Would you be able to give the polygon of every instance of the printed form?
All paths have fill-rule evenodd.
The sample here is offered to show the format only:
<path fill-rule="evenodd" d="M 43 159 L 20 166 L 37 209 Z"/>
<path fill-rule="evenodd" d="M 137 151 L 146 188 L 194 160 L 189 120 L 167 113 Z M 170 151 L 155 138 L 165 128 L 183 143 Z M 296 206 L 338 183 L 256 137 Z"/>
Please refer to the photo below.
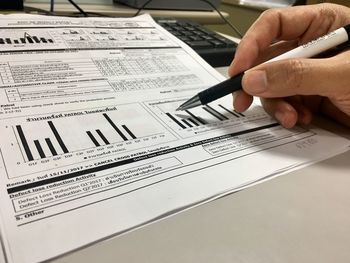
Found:
<path fill-rule="evenodd" d="M 318 128 L 304 128 L 284 129 L 266 114 L 258 104 L 242 114 L 232 110 L 232 97 L 228 96 L 205 106 L 182 112 L 174 112 L 177 107 L 200 90 L 224 80 L 221 75 L 202 60 L 197 54 L 176 38 L 160 27 L 148 15 L 132 18 L 70 18 L 22 15 L 2 15 L 0 19 L 0 173 L 1 245 L 6 262 L 34 262 L 43 261 L 132 229 L 181 210 L 207 201 L 250 184 L 343 152 L 349 149 L 349 141 Z"/>

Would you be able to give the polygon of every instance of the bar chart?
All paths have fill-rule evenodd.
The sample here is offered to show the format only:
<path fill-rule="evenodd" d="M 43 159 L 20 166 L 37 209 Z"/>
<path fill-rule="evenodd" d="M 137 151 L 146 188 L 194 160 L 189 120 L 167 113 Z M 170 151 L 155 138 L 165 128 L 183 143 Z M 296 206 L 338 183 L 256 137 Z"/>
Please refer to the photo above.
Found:
<path fill-rule="evenodd" d="M 18 39 L 6 38 L 1 38 L 0 36 L 0 45 L 11 44 L 31 44 L 38 43 L 36 44 L 43 43 L 54 43 L 54 40 L 50 37 L 43 37 L 35 36 L 37 35 L 32 36 L 26 32 L 24 32 L 22 37 L 16 38 Z"/>
<path fill-rule="evenodd" d="M 15 130 L 19 139 L 18 143 L 24 154 L 27 161 L 32 161 L 37 159 L 60 155 L 112 144 L 116 144 L 126 148 L 126 145 L 130 145 L 136 141 L 138 142 L 143 138 L 163 134 L 164 132 L 155 121 L 149 118 L 144 122 L 145 126 L 141 128 L 139 123 L 133 118 L 123 120 L 118 117 L 120 110 L 116 109 L 115 112 L 96 113 L 91 115 L 85 115 L 77 117 L 72 117 L 58 118 L 54 120 L 45 121 L 41 122 L 45 136 L 31 134 L 29 125 L 16 125 Z M 137 112 L 134 107 L 131 111 L 134 111 L 133 117 L 137 117 Z"/>
<path fill-rule="evenodd" d="M 117 133 L 114 135 L 110 135 L 110 132 L 104 127 L 106 131 L 102 133 L 101 129 L 95 129 L 85 130 L 88 140 L 81 139 L 85 135 L 83 134 L 77 135 L 83 143 L 80 148 L 74 146 L 72 150 L 68 150 L 67 146 L 55 125 L 53 121 L 47 121 L 47 125 L 48 125 L 52 133 L 51 137 L 44 138 L 44 140 L 40 140 L 36 139 L 32 140 L 35 146 L 36 147 L 30 147 L 28 141 L 21 125 L 16 125 L 16 130 L 20 139 L 20 144 L 26 156 L 28 161 L 32 161 L 38 157 L 42 158 L 46 158 L 48 156 L 55 156 L 59 154 L 57 153 L 63 154 L 67 153 L 91 148 L 92 147 L 97 147 L 105 145 L 109 145 L 112 143 L 125 142 L 137 139 L 134 133 L 129 129 L 127 125 L 123 124 L 119 125 L 119 128 L 115 123 L 109 116 L 107 113 L 103 113 L 102 115 L 110 125 L 110 129 L 112 129 Z M 142 132 L 142 137 L 153 135 Z M 36 151 L 39 156 L 34 159 L 33 148 L 35 153 Z M 67 133 L 64 128 L 61 127 L 61 132 L 63 129 L 63 133 Z M 57 146 L 54 146 L 53 141 L 57 142 Z M 44 147 L 46 147 L 50 150 L 44 151 Z M 106 132 L 109 136 L 105 136 Z M 62 126 L 66 128 L 66 125 Z M 107 139 L 109 137 L 112 139 Z"/>
<path fill-rule="evenodd" d="M 49 163 L 56 165 L 64 158 L 66 165 L 68 159 L 72 159 L 71 163 L 75 163 L 78 160 L 82 161 L 96 157 L 123 153 L 176 140 L 175 136 L 167 130 L 139 104 L 135 103 L 110 107 L 84 110 L 69 112 L 63 112 L 55 114 L 35 116 L 21 119 L 11 124 L 8 120 L 4 126 L 1 122 L 3 133 L 12 134 L 12 141 L 9 141 L 7 145 L 1 145 L 2 152 L 9 153 L 5 155 L 9 162 L 15 162 L 19 165 L 24 165 L 33 166 L 36 162 Z M 39 125 L 41 133 L 33 132 L 38 130 Z"/>
<path fill-rule="evenodd" d="M 0 29 L 0 47 L 4 50 L 17 50 L 22 48 L 39 49 L 44 47 L 53 48 L 61 47 L 62 43 L 62 40 L 57 39 L 57 35 L 55 38 L 55 34 L 51 34 L 51 32 L 47 30 L 23 29 L 14 30 L 8 29 Z M 7 37 L 1 37 L 5 35 Z"/>
<path fill-rule="evenodd" d="M 184 111 L 178 112 L 175 109 L 186 99 L 175 99 L 162 102 L 158 101 L 149 103 L 148 106 L 166 125 L 177 133 L 180 137 L 185 138 L 196 136 L 203 134 L 209 133 L 215 130 L 217 132 L 218 130 L 223 133 L 227 133 L 233 129 L 233 127 L 244 124 L 250 123 L 254 126 L 254 123 L 267 123 L 271 122 L 271 118 L 264 112 L 256 110 L 253 108 L 245 113 L 238 112 L 232 109 L 232 98 L 224 98 L 213 103 Z"/>

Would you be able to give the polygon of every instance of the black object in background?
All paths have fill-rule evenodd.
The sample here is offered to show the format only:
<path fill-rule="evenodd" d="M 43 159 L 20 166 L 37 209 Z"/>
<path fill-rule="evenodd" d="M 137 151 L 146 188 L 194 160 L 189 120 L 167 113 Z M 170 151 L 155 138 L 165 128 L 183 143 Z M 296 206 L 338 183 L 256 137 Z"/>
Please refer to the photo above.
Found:
<path fill-rule="evenodd" d="M 0 10 L 8 9 L 11 10 L 22 10 L 23 8 L 23 0 L 0 0 Z"/>
<path fill-rule="evenodd" d="M 122 4 L 135 8 L 150 9 L 155 9 L 178 10 L 201 10 L 212 11 L 213 7 L 204 2 L 200 0 L 153 0 L 149 2 L 146 0 L 114 0 L 115 3 Z M 222 0 L 208 0 L 213 6 L 218 7 Z"/>
<path fill-rule="evenodd" d="M 306 5 L 306 0 L 296 0 L 293 5 L 295 6 L 300 5 Z"/>
<path fill-rule="evenodd" d="M 236 43 L 214 32 L 195 22 L 188 20 L 181 19 L 161 18 L 154 18 L 157 23 L 164 27 L 164 28 L 187 44 L 193 49 L 208 63 L 213 67 L 217 67 L 228 66 L 232 62 L 237 45 Z"/>

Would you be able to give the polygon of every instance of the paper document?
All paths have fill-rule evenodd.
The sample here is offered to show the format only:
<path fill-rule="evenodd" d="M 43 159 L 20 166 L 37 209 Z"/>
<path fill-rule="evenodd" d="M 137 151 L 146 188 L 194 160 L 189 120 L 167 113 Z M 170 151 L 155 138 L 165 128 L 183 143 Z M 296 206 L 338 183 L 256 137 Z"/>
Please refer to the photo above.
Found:
<path fill-rule="evenodd" d="M 23 15 L 2 15 L 0 19 L 0 179 L 1 245 L 6 262 L 35 262 L 47 260 L 95 242 L 129 230 L 146 223 L 257 181 L 347 150 L 350 141 L 319 129 L 296 128 L 288 130 L 283 128 L 257 105 L 242 114 L 232 110 L 232 97 L 228 96 L 205 106 L 182 112 L 174 112 L 177 107 L 200 90 L 222 81 L 223 77 L 206 63 L 191 49 L 159 26 L 148 15 L 132 18 L 70 18 Z"/>

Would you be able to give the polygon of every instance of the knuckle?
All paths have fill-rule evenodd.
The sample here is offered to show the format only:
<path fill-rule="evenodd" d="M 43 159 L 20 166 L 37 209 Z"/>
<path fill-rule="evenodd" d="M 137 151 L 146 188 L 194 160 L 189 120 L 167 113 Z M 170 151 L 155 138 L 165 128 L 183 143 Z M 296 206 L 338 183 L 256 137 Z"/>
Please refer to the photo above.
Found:
<path fill-rule="evenodd" d="M 274 20 L 275 18 L 280 16 L 280 11 L 281 13 L 280 9 L 276 8 L 272 9 L 269 9 L 265 11 L 260 15 L 260 19 L 265 21 L 269 21 L 270 22 Z"/>
<path fill-rule="evenodd" d="M 331 4 L 324 3 L 319 6 L 318 14 L 318 21 L 320 21 L 322 22 L 320 26 L 319 25 L 321 31 L 323 32 L 327 32 L 331 30 L 333 25 L 335 24 L 335 22 L 339 17 L 339 10 L 337 10 L 337 7 Z"/>
<path fill-rule="evenodd" d="M 330 31 L 350 23 L 350 9 L 348 8 L 344 8 L 344 6 L 332 3 L 323 3 L 318 5 L 318 9 L 314 10 L 316 11 L 318 15 L 317 20 L 319 21 L 323 21 L 324 25 L 328 27 L 328 31 Z"/>
<path fill-rule="evenodd" d="M 285 87 L 288 88 L 295 90 L 295 94 L 303 85 L 304 79 L 306 74 L 308 70 L 308 68 L 302 60 L 294 59 L 288 61 L 284 66 L 282 70 L 282 71 L 284 75 L 283 77 L 285 81 Z"/>
<path fill-rule="evenodd" d="M 332 4 L 327 3 L 323 3 L 319 5 L 319 12 L 318 10 L 319 15 L 323 18 L 327 18 L 334 19 L 338 16 L 338 11 L 340 10 L 337 10 L 337 6 Z"/>

